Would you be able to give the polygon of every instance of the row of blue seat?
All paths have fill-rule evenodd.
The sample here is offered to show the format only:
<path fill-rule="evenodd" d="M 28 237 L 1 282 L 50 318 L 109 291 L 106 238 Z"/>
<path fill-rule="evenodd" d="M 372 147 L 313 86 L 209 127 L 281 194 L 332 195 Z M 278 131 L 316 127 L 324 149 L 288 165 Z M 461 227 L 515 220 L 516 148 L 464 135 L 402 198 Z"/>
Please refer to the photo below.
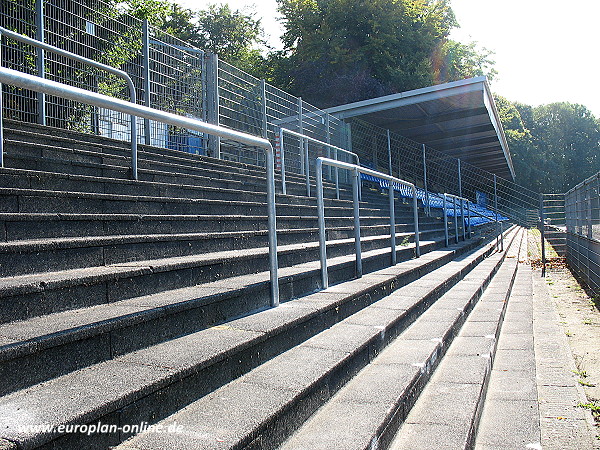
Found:
<path fill-rule="evenodd" d="M 492 222 L 496 220 L 496 213 L 481 205 L 469 202 L 469 206 L 471 213 L 470 220 L 465 209 L 465 226 L 478 226 L 487 223 Z M 416 188 L 416 193 L 417 199 L 421 201 L 423 207 L 430 206 L 428 207 L 443 210 L 443 196 L 439 194 L 431 192 L 426 193 L 424 189 Z M 402 197 L 412 199 L 413 195 L 413 191 L 412 187 L 402 184 L 392 182 L 393 189 Z M 373 182 L 378 184 L 381 190 L 388 190 L 390 185 L 388 180 L 381 179 L 372 175 L 361 173 L 361 179 Z M 447 197 L 446 206 L 446 215 L 449 217 L 454 217 L 455 211 L 454 205 L 455 199 L 451 197 Z M 498 214 L 497 221 L 509 221 L 508 217 Z M 460 217 L 460 201 L 456 200 L 456 214 Z"/>

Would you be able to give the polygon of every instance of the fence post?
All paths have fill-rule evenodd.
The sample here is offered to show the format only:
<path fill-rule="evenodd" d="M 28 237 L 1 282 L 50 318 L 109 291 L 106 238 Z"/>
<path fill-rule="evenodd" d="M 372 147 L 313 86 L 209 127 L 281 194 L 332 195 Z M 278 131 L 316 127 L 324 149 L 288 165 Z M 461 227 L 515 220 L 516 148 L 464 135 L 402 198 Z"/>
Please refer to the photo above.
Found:
<path fill-rule="evenodd" d="M 142 26 L 143 40 L 142 46 L 143 62 L 144 93 L 144 105 L 151 108 L 151 90 L 150 57 L 149 23 L 147 19 L 145 19 Z M 151 129 L 150 120 L 144 117 L 144 141 L 146 145 L 151 145 Z"/>
<path fill-rule="evenodd" d="M 457 163 L 458 179 L 458 196 L 461 197 L 462 197 L 462 184 L 461 165 L 461 160 L 459 159 L 457 159 Z"/>
<path fill-rule="evenodd" d="M 205 56 L 207 76 L 206 75 L 207 119 L 208 123 L 219 125 L 219 98 L 218 75 L 218 56 L 213 53 L 206 53 Z M 220 159 L 220 137 L 212 135 L 209 135 L 208 140 L 208 148 L 212 156 Z"/>
<path fill-rule="evenodd" d="M 391 145 L 390 130 L 388 129 L 386 130 L 387 142 L 388 162 L 389 175 L 393 177 L 392 168 L 392 162 L 391 149 Z"/>
<path fill-rule="evenodd" d="M 397 262 L 396 247 L 396 239 L 395 216 L 394 191 L 394 188 L 392 183 L 390 180 L 389 185 L 388 193 L 389 197 L 390 219 L 391 248 L 391 264 L 395 266 Z"/>
<path fill-rule="evenodd" d="M 447 206 L 447 196 L 444 192 L 443 197 L 443 207 L 444 221 L 445 241 L 445 246 L 448 247 L 449 245 L 449 234 L 448 227 Z"/>
<path fill-rule="evenodd" d="M 330 118 L 329 113 L 325 113 L 325 117 L 326 137 L 326 143 L 329 144 L 331 143 L 330 134 Z M 332 179 L 332 167 L 328 165 L 328 180 L 331 181 Z M 327 157 L 330 158 L 331 156 L 331 148 L 327 146 Z"/>
<path fill-rule="evenodd" d="M 590 179 L 590 182 L 585 184 L 586 202 L 587 209 L 586 213 L 587 219 L 587 237 L 591 240 L 593 236 L 593 232 L 592 205 L 592 197 L 590 193 L 590 187 L 592 183 Z"/>
<path fill-rule="evenodd" d="M 0 168 L 4 168 L 4 147 L 3 128 L 4 124 L 3 123 L 3 113 L 4 115 L 3 106 L 3 86 L 0 82 Z M 2 59 L 2 33 L 0 33 L 0 68 L 3 64 Z"/>
<path fill-rule="evenodd" d="M 541 248 L 542 270 L 542 277 L 545 277 L 546 271 L 546 265 L 545 242 L 545 233 L 544 202 L 544 194 L 539 194 L 540 210 L 540 222 L 541 244 Z"/>
<path fill-rule="evenodd" d="M 319 229 L 319 248 L 321 272 L 322 288 L 326 290 L 329 286 L 327 267 L 326 242 L 325 217 L 322 175 L 322 163 L 320 159 L 316 163 L 316 178 L 317 200 L 318 227 Z"/>
<path fill-rule="evenodd" d="M 302 98 L 298 97 L 297 103 L 298 115 L 298 125 L 299 133 L 303 135 L 303 107 Z M 300 162 L 300 170 L 301 174 L 305 174 L 305 169 L 304 165 L 305 161 L 303 153 L 304 148 L 303 145 L 303 139 L 299 137 L 299 154 L 298 154 Z"/>
<path fill-rule="evenodd" d="M 496 174 L 493 175 L 494 185 L 494 202 L 495 214 L 497 225 L 499 232 L 498 238 L 499 240 L 500 251 L 503 251 L 503 246 L 502 227 L 501 223 L 498 218 L 498 207 L 497 184 L 497 178 Z"/>
<path fill-rule="evenodd" d="M 262 110 L 261 112 L 263 117 L 262 130 L 262 137 L 268 140 L 268 125 L 267 110 L 266 87 L 266 83 L 265 79 L 261 79 L 261 98 L 262 102 L 261 106 Z"/>
<path fill-rule="evenodd" d="M 463 234 L 463 241 L 467 240 L 466 239 L 466 228 L 465 217 L 464 204 L 464 200 L 461 196 L 461 204 L 460 204 L 462 228 Z"/>
<path fill-rule="evenodd" d="M 310 183 L 310 169 L 309 164 L 310 166 L 309 155 L 309 141 L 308 139 L 304 139 L 304 147 L 305 169 L 306 167 L 305 173 L 306 187 L 307 191 L 307 195 L 309 198 L 311 194 Z"/>
<path fill-rule="evenodd" d="M 281 163 L 281 172 L 282 192 L 285 196 L 286 193 L 286 188 L 285 165 L 285 157 L 284 134 L 284 129 L 280 127 L 279 132 L 280 157 Z"/>
<path fill-rule="evenodd" d="M 429 197 L 427 181 L 427 177 L 426 154 L 426 148 L 425 144 L 422 144 L 422 150 L 423 170 L 424 186 L 424 190 L 426 206 L 425 210 L 427 215 L 429 216 L 431 214 L 431 210 L 429 201 Z"/>
<path fill-rule="evenodd" d="M 36 39 L 41 42 L 45 42 L 44 13 L 44 0 L 36 0 L 35 10 L 36 9 L 35 19 L 36 31 Z M 46 100 L 46 95 L 43 93 L 37 92 L 38 108 L 38 123 L 42 125 L 46 125 L 46 114 L 45 110 Z M 36 71 L 38 76 L 45 79 L 45 53 L 43 49 L 37 47 L 36 52 Z"/>

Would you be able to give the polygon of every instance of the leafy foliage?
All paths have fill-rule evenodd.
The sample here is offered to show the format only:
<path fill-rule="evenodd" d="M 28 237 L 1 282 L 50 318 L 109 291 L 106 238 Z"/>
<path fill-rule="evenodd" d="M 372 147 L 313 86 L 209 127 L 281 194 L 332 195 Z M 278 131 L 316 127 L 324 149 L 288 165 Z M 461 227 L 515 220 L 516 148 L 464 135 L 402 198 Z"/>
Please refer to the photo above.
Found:
<path fill-rule="evenodd" d="M 584 179 L 600 171 L 600 123 L 586 107 L 582 105 L 562 102 L 534 107 L 517 103 L 512 103 L 498 96 L 496 101 L 513 160 L 518 183 L 537 192 L 560 193 L 566 191 Z"/>
<path fill-rule="evenodd" d="M 299 95 L 318 106 L 324 107 L 427 86 L 437 82 L 444 82 L 492 72 L 493 61 L 489 58 L 490 52 L 479 54 L 474 44 L 464 45 L 448 40 L 449 33 L 457 24 L 448 0 L 278 0 L 279 10 L 283 17 L 284 33 L 282 39 L 285 49 L 273 63 L 280 63 L 272 78 L 274 83 Z"/>

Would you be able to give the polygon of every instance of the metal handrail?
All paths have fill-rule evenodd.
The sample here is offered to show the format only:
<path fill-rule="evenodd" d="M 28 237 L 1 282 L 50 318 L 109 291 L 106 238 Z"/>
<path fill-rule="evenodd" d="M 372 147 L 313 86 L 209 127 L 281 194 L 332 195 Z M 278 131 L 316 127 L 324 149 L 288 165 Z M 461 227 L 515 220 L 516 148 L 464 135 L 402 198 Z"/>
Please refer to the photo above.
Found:
<path fill-rule="evenodd" d="M 466 198 L 451 194 L 445 193 L 442 195 L 443 201 L 444 219 L 445 241 L 447 247 L 449 244 L 448 222 L 446 211 L 447 198 L 453 198 L 454 217 L 455 227 L 455 242 L 458 243 L 458 227 L 456 209 L 456 200 L 460 200 L 461 216 L 463 223 L 463 239 L 466 240 L 466 232 L 464 224 L 464 204 L 466 201 L 466 207 L 468 215 L 469 230 L 468 233 L 470 238 L 472 234 L 471 221 L 471 214 L 486 218 L 496 222 L 497 226 L 499 222 L 497 212 L 494 212 L 495 216 L 489 216 L 478 211 L 472 209 L 470 205 L 475 204 Z M 498 238 L 499 241 L 500 251 L 503 251 L 503 244 L 500 237 L 502 233 L 501 231 Z"/>
<path fill-rule="evenodd" d="M 266 156 L 269 250 L 271 302 L 271 306 L 277 306 L 279 302 L 278 267 L 277 254 L 274 161 L 273 148 L 268 140 L 219 126 L 206 123 L 196 119 L 185 117 L 129 102 L 35 76 L 6 68 L 0 67 L 0 89 L 3 83 L 83 103 L 141 117 L 163 123 L 217 136 L 264 149 Z"/>
<path fill-rule="evenodd" d="M 367 174 L 390 181 L 388 192 L 390 209 L 390 233 L 391 261 L 392 265 L 396 265 L 396 235 L 394 201 L 394 188 L 391 183 L 402 184 L 413 188 L 413 208 L 415 243 L 415 253 L 416 257 L 420 256 L 418 212 L 416 189 L 415 185 L 411 183 L 386 174 L 356 165 L 335 160 L 329 158 L 319 157 L 316 162 L 317 202 L 319 234 L 319 243 L 322 285 L 324 289 L 329 287 L 327 268 L 324 203 L 323 192 L 323 165 L 334 167 L 341 169 L 352 171 L 353 206 L 356 262 L 356 277 L 362 277 L 362 262 L 360 238 L 360 215 L 358 185 L 360 173 Z"/>
<path fill-rule="evenodd" d="M 131 78 L 125 71 L 116 68 L 96 61 L 76 54 L 28 37 L 0 27 L 0 41 L 3 36 L 56 54 L 101 69 L 125 79 L 128 85 L 131 103 L 137 104 L 135 87 Z M 137 125 L 135 116 L 131 115 L 130 119 L 131 123 L 132 178 L 138 180 L 137 169 Z M 0 167 L 4 167 L 3 162 L 3 140 L 2 123 L 0 122 Z M 0 112 L 2 108 L 2 100 L 0 97 Z M 1 53 L 0 55 L 0 67 L 2 64 Z M 1 122 L 1 111 L 0 113 L 0 120 Z"/>
<path fill-rule="evenodd" d="M 304 142 L 304 158 L 307 195 L 310 196 L 310 183 L 309 176 L 310 174 L 309 165 L 308 142 L 312 142 L 322 146 L 324 146 L 334 150 L 334 160 L 337 160 L 337 153 L 342 152 L 352 156 L 356 159 L 356 165 L 360 166 L 360 161 L 359 156 L 355 153 L 329 143 L 324 142 L 312 137 L 284 128 L 280 128 L 279 135 L 281 154 L 281 169 L 282 191 L 284 195 L 286 192 L 284 148 L 284 133 L 300 138 L 300 147 L 302 147 Z M 335 177 L 336 193 L 336 198 L 339 199 L 339 191 L 338 172 L 336 167 Z"/>

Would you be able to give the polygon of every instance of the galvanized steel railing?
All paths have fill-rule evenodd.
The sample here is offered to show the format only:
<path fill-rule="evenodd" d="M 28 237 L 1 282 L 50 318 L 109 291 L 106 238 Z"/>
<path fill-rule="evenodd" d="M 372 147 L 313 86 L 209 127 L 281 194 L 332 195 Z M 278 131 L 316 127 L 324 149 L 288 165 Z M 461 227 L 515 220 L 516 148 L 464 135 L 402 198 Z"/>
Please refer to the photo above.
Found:
<path fill-rule="evenodd" d="M 279 299 L 276 224 L 274 160 L 273 148 L 268 140 L 262 138 L 206 123 L 196 119 L 185 117 L 139 105 L 52 81 L 10 69 L 0 67 L 0 89 L 2 84 L 6 84 L 67 99 L 136 116 L 163 123 L 217 136 L 247 145 L 264 149 L 266 158 L 269 250 L 271 302 L 272 306 L 278 306 Z"/>
<path fill-rule="evenodd" d="M 319 242 L 322 286 L 325 290 L 329 285 L 327 269 L 325 217 L 323 189 L 323 165 L 334 167 L 352 172 L 354 231 L 356 263 L 356 277 L 362 277 L 362 261 L 360 225 L 359 188 L 360 172 L 386 180 L 390 182 L 388 191 L 390 211 L 390 232 L 391 264 L 396 265 L 396 235 L 395 220 L 394 189 L 392 183 L 408 186 L 412 188 L 414 227 L 415 253 L 416 257 L 420 257 L 418 210 L 416 188 L 413 184 L 377 171 L 351 164 L 319 156 L 316 161 L 317 202 L 319 234 Z"/>
<path fill-rule="evenodd" d="M 307 196 L 311 196 L 310 181 L 310 165 L 308 143 L 312 142 L 328 149 L 328 154 L 330 153 L 329 150 L 333 150 L 333 158 L 327 157 L 338 161 L 338 152 L 349 155 L 356 160 L 356 165 L 360 167 L 360 161 L 359 156 L 355 153 L 334 145 L 288 129 L 280 128 L 279 135 L 279 140 L 281 151 L 281 172 L 282 190 L 284 194 L 286 193 L 285 168 L 284 143 L 284 137 L 286 133 L 299 139 L 300 153 L 304 153 L 303 162 L 303 171 L 305 175 Z M 335 167 L 335 174 L 334 178 L 336 189 L 336 199 L 340 198 L 338 167 Z M 360 185 L 359 187 L 359 198 L 360 196 Z"/>

